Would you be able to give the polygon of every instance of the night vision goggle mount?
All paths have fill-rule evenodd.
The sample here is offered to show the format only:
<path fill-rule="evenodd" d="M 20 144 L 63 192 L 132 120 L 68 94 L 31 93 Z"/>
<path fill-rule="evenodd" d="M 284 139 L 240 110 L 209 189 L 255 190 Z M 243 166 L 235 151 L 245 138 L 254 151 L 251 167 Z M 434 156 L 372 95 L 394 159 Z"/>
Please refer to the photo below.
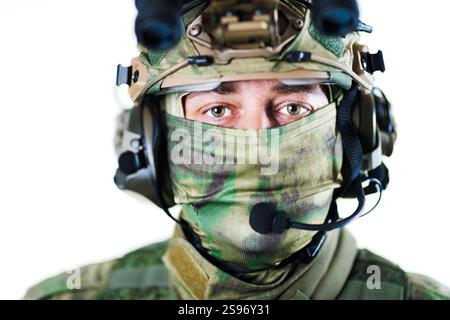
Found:
<path fill-rule="evenodd" d="M 207 5 L 209 9 L 204 16 L 204 26 L 210 35 L 214 35 L 213 43 L 224 47 L 231 46 L 243 48 L 258 47 L 263 43 L 275 46 L 283 41 L 279 37 L 289 25 L 287 20 L 291 18 L 287 12 L 280 12 L 279 6 L 289 7 L 283 1 L 273 0 L 175 0 L 168 1 L 154 0 L 135 0 L 138 11 L 135 27 L 138 42 L 147 48 L 155 50 L 166 50 L 178 43 L 184 32 L 182 16 L 196 6 Z M 371 32 L 372 28 L 359 21 L 359 11 L 356 0 L 294 0 L 312 11 L 312 19 L 317 29 L 324 34 L 344 36 L 349 33 L 355 31 Z M 294 17 L 293 27 L 298 30 L 303 27 L 303 20 Z"/>

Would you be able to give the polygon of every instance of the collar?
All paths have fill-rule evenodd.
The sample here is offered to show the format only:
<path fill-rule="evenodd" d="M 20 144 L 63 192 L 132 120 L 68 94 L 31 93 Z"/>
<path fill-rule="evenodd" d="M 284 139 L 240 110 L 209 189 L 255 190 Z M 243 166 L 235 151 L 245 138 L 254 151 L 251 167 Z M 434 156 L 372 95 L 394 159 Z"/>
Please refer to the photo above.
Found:
<path fill-rule="evenodd" d="M 228 299 L 242 300 L 247 299 L 271 300 L 276 299 L 303 299 L 326 300 L 336 298 L 343 287 L 350 273 L 357 251 L 355 239 L 345 229 L 331 231 L 326 239 L 322 249 L 314 260 L 308 264 L 297 264 L 273 283 L 262 285 L 252 284 L 227 273 L 206 260 L 184 236 L 182 230 L 177 226 L 168 248 L 163 258 L 164 263 L 170 274 L 171 281 L 181 299 L 197 299 L 201 300 Z"/>

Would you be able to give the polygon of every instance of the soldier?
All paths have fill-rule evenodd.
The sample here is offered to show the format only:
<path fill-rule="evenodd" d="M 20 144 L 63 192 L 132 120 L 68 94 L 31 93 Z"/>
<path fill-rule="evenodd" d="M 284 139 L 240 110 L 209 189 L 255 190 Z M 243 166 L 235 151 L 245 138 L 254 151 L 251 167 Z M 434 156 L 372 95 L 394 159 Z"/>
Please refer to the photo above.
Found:
<path fill-rule="evenodd" d="M 172 13 L 176 30 L 181 26 L 183 34 L 179 39 L 162 27 L 150 34 L 145 30 L 150 24 L 144 1 L 138 1 L 137 33 L 141 52 L 129 68 L 118 67 L 118 84 L 127 83 L 135 106 L 120 116 L 116 148 L 120 160 L 114 181 L 121 188 L 140 193 L 161 207 L 177 224 L 172 239 L 145 247 L 108 262 L 86 266 L 80 269 L 80 288 L 72 289 L 67 285 L 70 275 L 62 274 L 44 281 L 29 290 L 25 298 L 30 299 L 449 299 L 450 292 L 446 287 L 426 277 L 405 272 L 398 266 L 367 250 L 357 249 L 355 240 L 344 227 L 364 213 L 365 196 L 385 189 L 389 181 L 388 170 L 381 160 L 392 153 L 396 134 L 389 103 L 380 89 L 374 88 L 373 73 L 385 70 L 381 52 L 372 55 L 366 47 L 358 42 L 360 32 L 370 32 L 371 28 L 359 21 L 355 1 L 347 1 L 346 14 L 326 15 L 333 1 L 272 0 L 268 1 L 179 1 L 168 9 L 153 1 L 153 16 Z M 341 197 L 356 198 L 359 207 L 352 214 L 340 215 L 335 201 Z M 168 208 L 176 205 L 182 207 L 180 218 L 174 218 Z"/>

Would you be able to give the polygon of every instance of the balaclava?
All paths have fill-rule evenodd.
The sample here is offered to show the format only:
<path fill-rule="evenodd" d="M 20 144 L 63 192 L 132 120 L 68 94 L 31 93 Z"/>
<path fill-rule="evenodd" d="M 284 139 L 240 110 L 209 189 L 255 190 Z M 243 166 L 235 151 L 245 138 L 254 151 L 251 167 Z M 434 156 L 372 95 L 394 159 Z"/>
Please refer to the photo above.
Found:
<path fill-rule="evenodd" d="M 283 126 L 268 129 L 252 130 L 231 129 L 186 119 L 183 114 L 182 97 L 187 93 L 171 93 L 160 99 L 165 118 L 169 172 L 176 203 L 182 205 L 182 217 L 199 237 L 203 248 L 213 257 L 225 262 L 234 264 L 249 270 L 260 270 L 274 266 L 309 243 L 316 232 L 300 230 L 289 230 L 281 234 L 262 235 L 254 231 L 249 224 L 249 213 L 256 203 L 267 202 L 275 204 L 277 209 L 284 210 L 294 221 L 308 223 L 323 223 L 327 216 L 334 189 L 340 186 L 341 179 L 342 153 L 341 140 L 336 128 L 336 101 L 315 111 L 306 117 Z"/>

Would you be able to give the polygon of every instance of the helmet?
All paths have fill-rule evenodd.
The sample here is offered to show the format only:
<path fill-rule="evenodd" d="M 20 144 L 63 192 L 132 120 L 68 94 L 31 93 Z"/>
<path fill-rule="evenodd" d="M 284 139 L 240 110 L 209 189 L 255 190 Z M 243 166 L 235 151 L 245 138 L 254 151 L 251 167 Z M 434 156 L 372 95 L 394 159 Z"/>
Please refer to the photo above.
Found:
<path fill-rule="evenodd" d="M 144 95 L 170 91 L 188 85 L 240 80 L 264 79 L 303 80 L 317 80 L 336 83 L 349 90 L 353 80 L 367 93 L 371 92 L 373 85 L 373 71 L 384 70 L 381 54 L 371 55 L 367 47 L 358 43 L 359 35 L 357 31 L 351 32 L 344 37 L 321 34 L 311 21 L 310 2 L 291 0 L 256 1 L 242 3 L 237 0 L 218 0 L 209 2 L 203 1 L 183 15 L 186 32 L 176 46 L 163 51 L 147 49 L 141 44 L 139 57 L 133 59 L 131 69 L 122 72 L 120 79 L 130 79 L 130 97 L 138 104 Z"/>

